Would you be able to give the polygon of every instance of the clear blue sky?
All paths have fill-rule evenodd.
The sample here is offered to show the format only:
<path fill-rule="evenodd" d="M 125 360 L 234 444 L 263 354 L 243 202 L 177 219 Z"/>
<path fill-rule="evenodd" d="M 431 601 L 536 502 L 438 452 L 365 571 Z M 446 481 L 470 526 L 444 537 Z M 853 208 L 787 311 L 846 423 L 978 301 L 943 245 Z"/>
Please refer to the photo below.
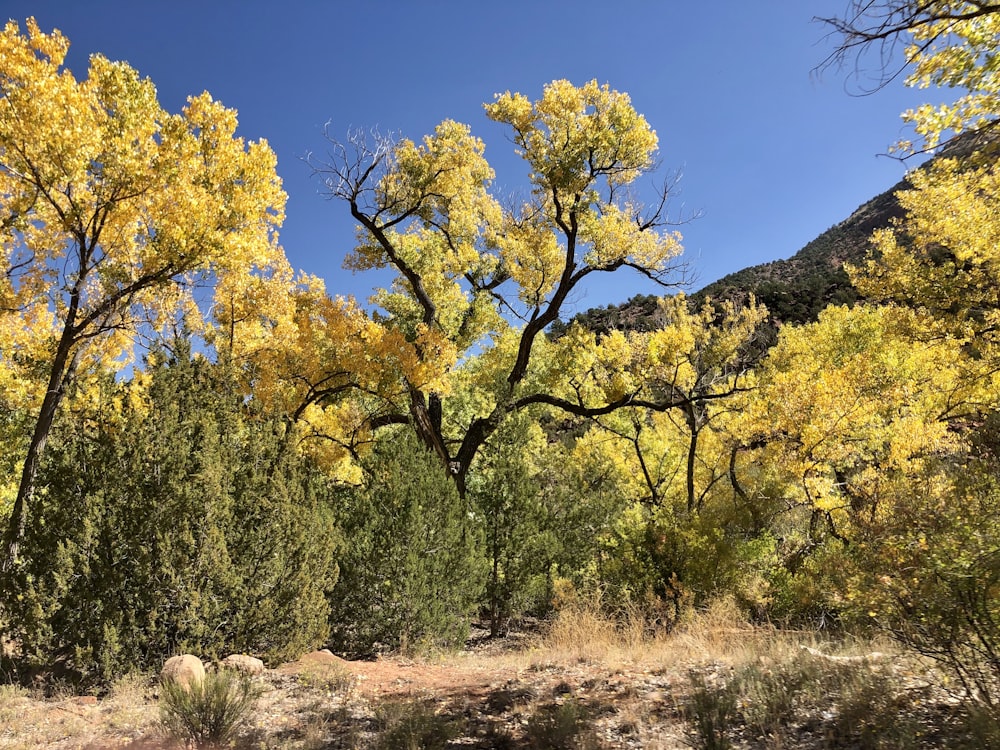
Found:
<path fill-rule="evenodd" d="M 446 117 L 469 123 L 487 145 L 487 156 L 498 170 L 497 189 L 504 194 L 525 188 L 524 172 L 501 128 L 485 120 L 481 106 L 496 93 L 512 89 L 536 99 L 546 82 L 564 77 L 578 84 L 594 78 L 626 93 L 659 134 L 663 169 L 682 169 L 683 177 L 674 209 L 704 216 L 683 228 L 685 256 L 701 285 L 746 266 L 792 255 L 809 240 L 900 179 L 905 167 L 881 154 L 904 133 L 899 113 L 935 94 L 907 89 L 898 81 L 871 97 L 852 96 L 849 74 L 829 71 L 818 78 L 811 72 L 833 48 L 825 27 L 811 19 L 843 12 L 848 0 L 718 0 L 708 3 L 673 0 L 507 0 L 500 2 L 445 0 L 323 2 L 203 1 L 1 0 L 0 15 L 21 21 L 34 14 L 43 30 L 60 29 L 72 43 L 68 65 L 82 78 L 91 52 L 126 61 L 153 80 L 166 109 L 179 111 L 187 96 L 205 90 L 240 113 L 240 134 L 251 140 L 266 138 L 275 150 L 289 200 L 281 241 L 293 266 L 323 277 L 331 294 L 353 294 L 364 301 L 379 278 L 345 272 L 340 265 L 353 240 L 353 225 L 345 205 L 325 200 L 301 157 L 325 149 L 322 129 L 328 121 L 333 134 L 374 126 L 418 139 Z M 637 293 L 653 293 L 656 288 L 632 274 L 618 273 L 584 289 L 574 300 L 575 310 L 624 300 Z"/>

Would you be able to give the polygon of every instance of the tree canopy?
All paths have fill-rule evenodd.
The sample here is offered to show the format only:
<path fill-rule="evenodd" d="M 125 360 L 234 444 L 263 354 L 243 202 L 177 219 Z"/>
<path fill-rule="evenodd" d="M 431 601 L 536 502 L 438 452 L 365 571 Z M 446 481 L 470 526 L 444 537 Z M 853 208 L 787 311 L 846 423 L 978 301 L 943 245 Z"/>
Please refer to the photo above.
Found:
<path fill-rule="evenodd" d="M 517 203 L 505 205 L 491 194 L 492 169 L 484 157 L 485 145 L 464 125 L 446 120 L 419 143 L 375 136 L 372 143 L 359 134 L 344 143 L 333 141 L 329 158 L 315 166 L 331 196 L 344 201 L 360 226 L 360 243 L 347 262 L 351 269 L 391 268 L 397 274 L 391 288 L 378 291 L 372 300 L 384 311 L 375 318 L 385 329 L 403 335 L 409 349 L 398 390 L 375 399 L 368 425 L 409 421 L 427 446 L 434 450 L 463 488 L 468 469 L 483 443 L 509 414 L 543 403 L 583 416 L 606 412 L 638 399 L 654 403 L 638 379 L 609 390 L 566 389 L 566 374 L 580 370 L 552 368 L 554 360 L 577 368 L 586 359 L 621 358 L 609 366 L 626 371 L 649 352 L 634 355 L 624 340 L 602 347 L 590 342 L 591 355 L 579 351 L 579 336 L 552 346 L 542 334 L 557 318 L 570 293 L 590 275 L 629 268 L 668 287 L 678 282 L 680 234 L 666 228 L 666 188 L 651 209 L 638 204 L 628 188 L 656 167 L 657 135 L 625 95 L 593 81 L 578 87 L 564 80 L 547 84 L 539 101 L 508 91 L 485 106 L 487 117 L 508 127 L 518 153 L 531 167 L 529 192 Z M 461 367 L 475 351 L 483 354 L 477 376 L 488 392 L 463 410 L 448 409 L 445 404 L 464 375 Z"/>
<path fill-rule="evenodd" d="M 12 21 L 0 33 L 0 295 L 0 375 L 5 409 L 34 413 L 22 470 L 5 539 L 8 565 L 16 554 L 41 454 L 68 382 L 101 365 L 128 355 L 137 330 L 154 330 L 192 306 L 192 288 L 201 277 L 279 266 L 283 259 L 274 233 L 283 216 L 285 196 L 275 170 L 275 155 L 264 141 L 249 144 L 235 135 L 237 115 L 205 94 L 191 98 L 181 114 L 169 114 L 159 106 L 154 84 L 126 64 L 92 55 L 87 78 L 78 80 L 63 66 L 69 43 L 58 31 L 47 35 L 29 18 L 26 34 Z"/>
<path fill-rule="evenodd" d="M 912 124 L 922 143 L 918 148 L 933 149 L 950 133 L 957 134 L 970 129 L 993 128 L 1000 114 L 1000 84 L 995 73 L 998 62 L 997 38 L 1000 33 L 1000 3 L 977 0 L 954 2 L 947 0 L 883 0 L 879 2 L 852 0 L 843 15 L 822 19 L 839 39 L 838 46 L 825 62 L 825 66 L 844 64 L 853 57 L 857 77 L 872 75 L 872 87 L 879 88 L 908 69 L 906 85 L 920 88 L 954 89 L 964 92 L 951 102 L 929 103 L 903 113 L 904 120 Z M 913 148 L 912 142 L 905 141 L 900 145 L 905 149 Z M 873 57 L 876 63 L 870 72 L 867 65 Z M 900 46 L 903 50 L 902 62 L 897 59 Z"/>

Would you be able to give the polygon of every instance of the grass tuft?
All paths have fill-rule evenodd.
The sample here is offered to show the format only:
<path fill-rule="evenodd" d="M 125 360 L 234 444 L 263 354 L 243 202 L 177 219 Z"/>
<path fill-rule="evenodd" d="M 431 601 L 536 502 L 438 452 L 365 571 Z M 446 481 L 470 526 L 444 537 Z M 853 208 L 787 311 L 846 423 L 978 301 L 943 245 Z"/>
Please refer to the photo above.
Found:
<path fill-rule="evenodd" d="M 169 736 L 199 748 L 205 748 L 224 744 L 234 739 L 241 728 L 246 722 L 260 694 L 248 677 L 230 670 L 220 670 L 208 673 L 202 681 L 196 681 L 187 686 L 172 680 L 165 681 L 162 686 L 160 702 L 162 723 Z"/>
<path fill-rule="evenodd" d="M 431 702 L 416 700 L 390 701 L 379 705 L 376 710 L 376 725 L 378 729 L 373 746 L 375 750 L 442 750 L 447 747 L 450 741 L 461 735 L 462 729 L 459 722 L 453 718 L 436 712 Z"/>
<path fill-rule="evenodd" d="M 527 746 L 535 750 L 595 750 L 601 746 L 591 727 L 589 718 L 584 707 L 577 700 L 569 699 L 562 703 L 539 706 L 529 718 L 525 727 L 525 738 Z"/>

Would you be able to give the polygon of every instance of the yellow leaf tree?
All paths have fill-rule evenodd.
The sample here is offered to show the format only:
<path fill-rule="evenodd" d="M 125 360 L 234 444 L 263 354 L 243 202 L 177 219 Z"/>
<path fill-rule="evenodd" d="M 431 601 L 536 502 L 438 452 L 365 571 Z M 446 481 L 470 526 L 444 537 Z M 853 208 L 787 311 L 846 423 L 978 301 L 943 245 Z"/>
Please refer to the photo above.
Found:
<path fill-rule="evenodd" d="M 216 285 L 212 327 L 206 332 L 206 338 L 236 369 L 243 379 L 243 392 L 267 413 L 284 420 L 287 440 L 313 455 L 332 476 L 352 483 L 360 479 L 359 450 L 372 443 L 374 424 L 365 417 L 382 402 L 399 400 L 404 379 L 422 384 L 438 370 L 416 360 L 414 349 L 402 333 L 372 320 L 353 299 L 327 296 L 322 280 L 306 275 L 295 276 L 287 264 L 266 275 L 255 272 L 228 275 Z"/>
<path fill-rule="evenodd" d="M 925 169 L 914 170 L 908 178 L 913 188 L 897 193 L 897 198 L 907 214 L 896 226 L 877 232 L 873 239 L 873 253 L 862 266 L 848 269 L 855 286 L 870 299 L 896 302 L 912 308 L 924 318 L 925 336 L 946 335 L 970 342 L 984 354 L 987 348 L 995 346 L 1000 318 L 1000 176 L 994 164 L 970 165 L 958 159 L 938 159 Z"/>
<path fill-rule="evenodd" d="M 905 48 L 903 69 L 909 69 L 906 84 L 924 89 L 955 90 L 959 94 L 950 102 L 923 105 L 902 114 L 922 140 L 922 144 L 899 143 L 904 152 L 932 149 L 949 141 L 937 159 L 907 175 L 911 188 L 896 194 L 905 216 L 892 227 L 875 233 L 872 252 L 865 264 L 848 270 L 854 285 L 870 300 L 903 304 L 920 316 L 921 326 L 913 335 L 924 341 L 943 336 L 964 343 L 966 380 L 986 384 L 998 357 L 996 329 L 1000 321 L 1000 299 L 996 293 L 1000 279 L 1000 178 L 996 166 L 999 141 L 995 131 L 1000 118 L 1000 4 L 976 0 L 915 2 L 911 0 L 883 0 L 879 2 L 851 2 L 844 18 L 827 20 L 844 37 L 835 59 L 856 50 L 860 54 L 902 42 Z M 980 409 L 993 409 L 1000 399 L 984 393 Z"/>
<path fill-rule="evenodd" d="M 754 347 L 767 312 L 751 298 L 747 306 L 740 308 L 728 301 L 716 307 L 709 303 L 697 312 L 691 312 L 684 294 L 661 300 L 659 313 L 662 323 L 656 331 L 631 333 L 629 344 L 635 358 L 640 351 L 639 366 L 608 368 L 612 379 L 632 370 L 649 394 L 659 393 L 659 402 L 675 405 L 667 410 L 626 407 L 608 415 L 595 417 L 594 423 L 612 460 L 625 465 L 623 472 L 634 485 L 625 494 L 655 508 L 672 499 L 682 498 L 678 504 L 690 515 L 699 512 L 712 487 L 727 477 L 728 451 L 724 441 L 711 434 L 732 405 L 733 397 L 746 391 Z"/>
<path fill-rule="evenodd" d="M 135 330 L 154 330 L 191 303 L 190 289 L 197 280 L 251 267 L 265 269 L 282 260 L 274 232 L 282 217 L 285 197 L 275 171 L 275 156 L 265 142 L 248 143 L 235 136 L 237 116 L 205 94 L 191 98 L 181 114 L 169 114 L 159 106 L 154 85 L 129 66 L 94 54 L 86 78 L 78 81 L 63 65 L 69 42 L 57 31 L 47 35 L 29 18 L 26 34 L 12 21 L 0 33 L 0 339 L 0 380 L 12 386 L 5 395 L 15 407 L 35 413 L 4 540 L 6 566 L 14 562 L 34 489 L 35 478 L 47 438 L 69 381 L 102 363 L 128 356 Z"/>
<path fill-rule="evenodd" d="M 617 337 L 601 344 L 570 336 L 548 343 L 543 331 L 556 320 L 572 292 L 591 275 L 630 268 L 665 285 L 674 284 L 681 237 L 665 228 L 665 187 L 650 211 L 637 203 L 629 187 L 655 167 L 657 136 L 625 95 L 593 81 L 578 87 L 566 81 L 553 81 L 537 101 L 508 91 L 485 107 L 489 118 L 508 127 L 518 152 L 530 167 L 530 191 L 521 201 L 505 206 L 491 193 L 492 169 L 484 157 L 484 144 L 464 125 L 447 120 L 421 142 L 359 136 L 333 144 L 329 158 L 316 167 L 331 196 L 344 201 L 358 224 L 360 242 L 347 263 L 354 270 L 391 269 L 397 274 L 391 288 L 376 293 L 378 325 L 402 335 L 411 350 L 396 394 L 369 417 L 369 424 L 408 423 L 439 457 L 463 492 L 467 472 L 481 446 L 510 414 L 541 404 L 582 416 L 602 415 L 622 406 L 646 403 L 659 409 L 675 405 L 675 394 L 652 394 L 630 368 L 633 356 Z M 491 366 L 479 370 L 491 386 L 472 410 L 465 398 L 461 410 L 448 409 L 454 381 L 471 355 L 484 356 Z M 612 387 L 590 391 L 567 387 L 572 375 L 585 375 L 587 364 L 622 370 Z M 553 361 L 581 369 L 555 369 Z"/>
<path fill-rule="evenodd" d="M 971 129 L 983 131 L 995 128 L 1000 114 L 1000 77 L 996 73 L 1000 60 L 1000 3 L 983 0 L 850 0 L 843 16 L 822 19 L 842 40 L 824 65 L 842 64 L 852 56 L 856 57 L 855 70 L 858 74 L 875 74 L 870 82 L 878 89 L 907 69 L 906 85 L 925 89 L 933 87 L 957 90 L 961 92 L 953 101 L 936 104 L 926 104 L 902 114 L 921 138 L 925 149 L 932 149 L 949 136 Z M 903 54 L 901 61 L 896 53 L 901 46 Z M 902 148 L 910 149 L 913 145 L 905 141 Z M 869 67 L 869 60 L 874 60 L 874 68 Z"/>
<path fill-rule="evenodd" d="M 961 345 L 953 339 L 914 340 L 921 323 L 915 313 L 901 307 L 828 307 L 814 324 L 782 329 L 777 343 L 759 369 L 757 390 L 750 394 L 736 429 L 744 444 L 739 466 L 750 494 L 766 494 L 773 491 L 749 484 L 756 479 L 779 487 L 789 508 L 803 507 L 810 516 L 810 546 L 824 529 L 843 540 L 850 539 L 852 526 L 869 524 L 895 512 L 888 488 L 919 475 L 925 462 L 955 448 L 957 440 L 949 422 L 973 415 L 981 391 L 965 375 Z M 770 467 L 766 477 L 757 467 Z"/>

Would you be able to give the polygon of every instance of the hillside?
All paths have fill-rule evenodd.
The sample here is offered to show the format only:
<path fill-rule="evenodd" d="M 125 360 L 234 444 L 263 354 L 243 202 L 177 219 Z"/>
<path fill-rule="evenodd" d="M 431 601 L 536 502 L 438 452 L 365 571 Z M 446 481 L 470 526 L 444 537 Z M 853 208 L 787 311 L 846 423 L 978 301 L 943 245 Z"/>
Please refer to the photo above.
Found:
<path fill-rule="evenodd" d="M 843 268 L 845 263 L 860 264 L 870 248 L 869 240 L 874 230 L 889 226 L 892 221 L 903 213 L 894 194 L 907 187 L 907 182 L 901 181 L 888 190 L 862 204 L 845 220 L 830 228 L 808 243 L 790 258 L 750 267 L 726 276 L 690 296 L 692 303 L 698 307 L 707 299 L 742 299 L 751 293 L 770 310 L 772 321 L 779 323 L 802 323 L 815 320 L 821 310 L 831 304 L 852 304 L 859 297 Z"/>
<path fill-rule="evenodd" d="M 862 204 L 849 217 L 822 233 L 789 258 L 749 267 L 723 277 L 689 296 L 693 306 L 700 307 L 706 299 L 740 301 L 752 294 L 768 308 L 775 324 L 808 322 L 814 320 L 822 309 L 830 304 L 852 304 L 859 297 L 843 269 L 844 262 L 860 263 L 868 252 L 870 235 L 876 229 L 888 226 L 892 220 L 903 215 L 894 194 L 908 185 L 902 180 L 888 190 Z M 586 310 L 570 319 L 601 333 L 611 330 L 653 330 L 659 325 L 657 299 L 655 295 L 637 295 L 624 303 Z M 553 326 L 557 335 L 563 326 Z"/>
<path fill-rule="evenodd" d="M 859 297 L 843 269 L 845 263 L 861 264 L 870 248 L 869 240 L 874 230 L 888 226 L 903 214 L 895 195 L 909 186 L 905 179 L 861 205 L 847 218 L 822 233 L 789 258 L 752 266 L 728 275 L 689 295 L 692 306 L 699 307 L 708 299 L 742 301 L 752 294 L 769 309 L 772 325 L 815 321 L 821 310 L 831 304 L 853 304 Z M 569 322 L 579 322 L 601 334 L 611 330 L 651 330 L 660 325 L 655 295 L 638 295 L 621 304 L 587 310 L 574 316 Z M 977 150 L 991 159 L 996 158 L 997 135 L 991 127 L 981 132 L 972 131 L 953 140 L 941 151 L 941 157 L 967 156 Z M 555 335 L 566 327 L 558 323 L 552 327 Z"/>

